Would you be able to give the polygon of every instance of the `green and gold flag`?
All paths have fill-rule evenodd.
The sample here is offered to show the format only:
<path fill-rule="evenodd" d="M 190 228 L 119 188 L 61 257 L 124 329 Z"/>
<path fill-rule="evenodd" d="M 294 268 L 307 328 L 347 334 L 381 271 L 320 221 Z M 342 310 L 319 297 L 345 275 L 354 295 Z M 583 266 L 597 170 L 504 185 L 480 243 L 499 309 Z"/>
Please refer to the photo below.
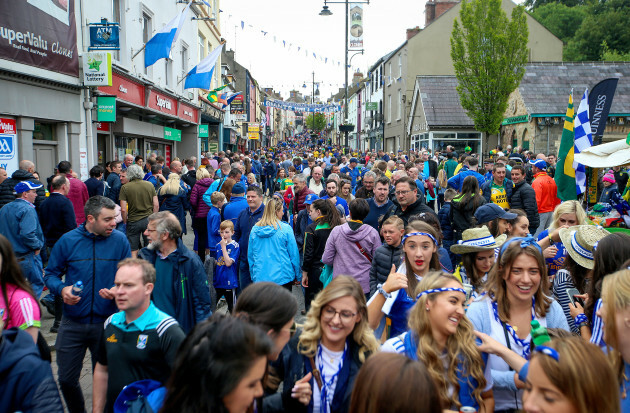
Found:
<path fill-rule="evenodd" d="M 573 166 L 574 156 L 574 111 L 573 106 L 572 95 L 570 93 L 568 107 L 566 113 L 564 125 L 555 173 L 554 179 L 558 188 L 558 197 L 563 201 L 577 199 L 577 193 L 575 179 L 575 170 Z"/>

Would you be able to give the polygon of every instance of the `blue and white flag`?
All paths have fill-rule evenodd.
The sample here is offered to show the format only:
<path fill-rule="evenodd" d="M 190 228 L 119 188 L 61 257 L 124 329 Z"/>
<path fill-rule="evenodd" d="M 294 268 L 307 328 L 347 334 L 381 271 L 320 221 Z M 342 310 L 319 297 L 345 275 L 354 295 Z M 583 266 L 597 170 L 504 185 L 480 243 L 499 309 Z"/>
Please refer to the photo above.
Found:
<path fill-rule="evenodd" d="M 222 109 L 224 109 L 228 106 L 230 105 L 230 104 L 237 96 L 242 94 L 242 92 L 235 92 L 227 95 L 225 99 L 226 101 L 225 105 L 224 103 Z"/>
<path fill-rule="evenodd" d="M 221 53 L 224 44 L 222 44 L 215 49 L 187 74 L 185 82 L 184 89 L 194 88 L 209 89 L 211 82 L 215 65 Z"/>
<path fill-rule="evenodd" d="M 191 3 L 189 3 L 180 13 L 161 29 L 146 43 L 144 56 L 145 58 L 145 67 L 153 65 L 157 60 L 169 57 L 172 45 L 177 39 L 183 25 L 186 20 Z"/>
<path fill-rule="evenodd" d="M 586 89 L 581 101 L 576 115 L 574 119 L 574 153 L 577 154 L 592 146 L 592 135 L 589 117 L 588 89 Z M 574 161 L 573 166 L 575 172 L 576 190 L 578 196 L 586 191 L 586 175 L 585 166 Z"/>

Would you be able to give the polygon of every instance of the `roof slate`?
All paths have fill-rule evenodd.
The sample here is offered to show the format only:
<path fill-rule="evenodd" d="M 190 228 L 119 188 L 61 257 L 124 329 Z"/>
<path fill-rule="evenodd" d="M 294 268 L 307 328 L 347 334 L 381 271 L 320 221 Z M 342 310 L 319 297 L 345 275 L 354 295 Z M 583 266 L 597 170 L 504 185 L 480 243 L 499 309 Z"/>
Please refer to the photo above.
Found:
<path fill-rule="evenodd" d="M 420 95 L 426 116 L 426 120 L 429 126 L 473 127 L 474 123 L 467 115 L 460 103 L 456 87 L 458 83 L 455 76 L 418 76 Z"/>

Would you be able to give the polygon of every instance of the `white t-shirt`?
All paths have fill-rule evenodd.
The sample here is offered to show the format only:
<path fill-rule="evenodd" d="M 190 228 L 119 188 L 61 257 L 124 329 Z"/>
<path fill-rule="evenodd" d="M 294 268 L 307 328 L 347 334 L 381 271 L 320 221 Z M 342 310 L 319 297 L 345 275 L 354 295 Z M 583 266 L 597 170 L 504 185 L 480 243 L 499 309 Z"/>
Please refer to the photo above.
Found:
<path fill-rule="evenodd" d="M 343 357 L 344 351 L 336 352 L 330 350 L 323 345 L 320 344 L 322 348 L 322 359 L 316 356 L 315 363 L 317 367 L 322 366 L 323 368 L 321 372 L 322 377 L 322 381 L 329 381 L 340 369 L 340 364 Z M 320 412 L 320 407 L 321 393 L 316 381 L 314 383 L 312 396 L 313 404 L 313 412 Z M 328 389 L 327 398 L 328 405 L 326 408 L 325 412 L 330 412 L 330 406 L 332 403 L 336 386 L 338 379 L 338 375 L 337 375 Z"/>

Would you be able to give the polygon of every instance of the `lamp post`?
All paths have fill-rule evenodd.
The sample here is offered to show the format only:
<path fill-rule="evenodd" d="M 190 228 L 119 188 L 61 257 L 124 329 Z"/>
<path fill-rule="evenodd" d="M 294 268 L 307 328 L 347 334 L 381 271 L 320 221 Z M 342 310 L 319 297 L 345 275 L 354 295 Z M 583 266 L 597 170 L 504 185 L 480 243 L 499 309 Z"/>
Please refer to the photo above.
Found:
<path fill-rule="evenodd" d="M 345 67 L 344 65 L 345 79 L 344 104 L 344 116 L 343 123 L 345 124 L 348 119 L 348 64 L 349 66 L 348 57 L 348 44 L 349 22 L 349 0 L 341 1 L 330 1 L 324 0 L 324 5 L 322 10 L 318 15 L 325 16 L 330 16 L 332 14 L 327 5 L 328 3 L 333 4 L 345 4 L 345 42 L 344 46 L 345 54 Z M 348 148 L 348 131 L 347 128 L 344 132 L 344 146 Z M 355 3 L 369 4 L 369 0 L 365 1 L 352 1 Z"/>

